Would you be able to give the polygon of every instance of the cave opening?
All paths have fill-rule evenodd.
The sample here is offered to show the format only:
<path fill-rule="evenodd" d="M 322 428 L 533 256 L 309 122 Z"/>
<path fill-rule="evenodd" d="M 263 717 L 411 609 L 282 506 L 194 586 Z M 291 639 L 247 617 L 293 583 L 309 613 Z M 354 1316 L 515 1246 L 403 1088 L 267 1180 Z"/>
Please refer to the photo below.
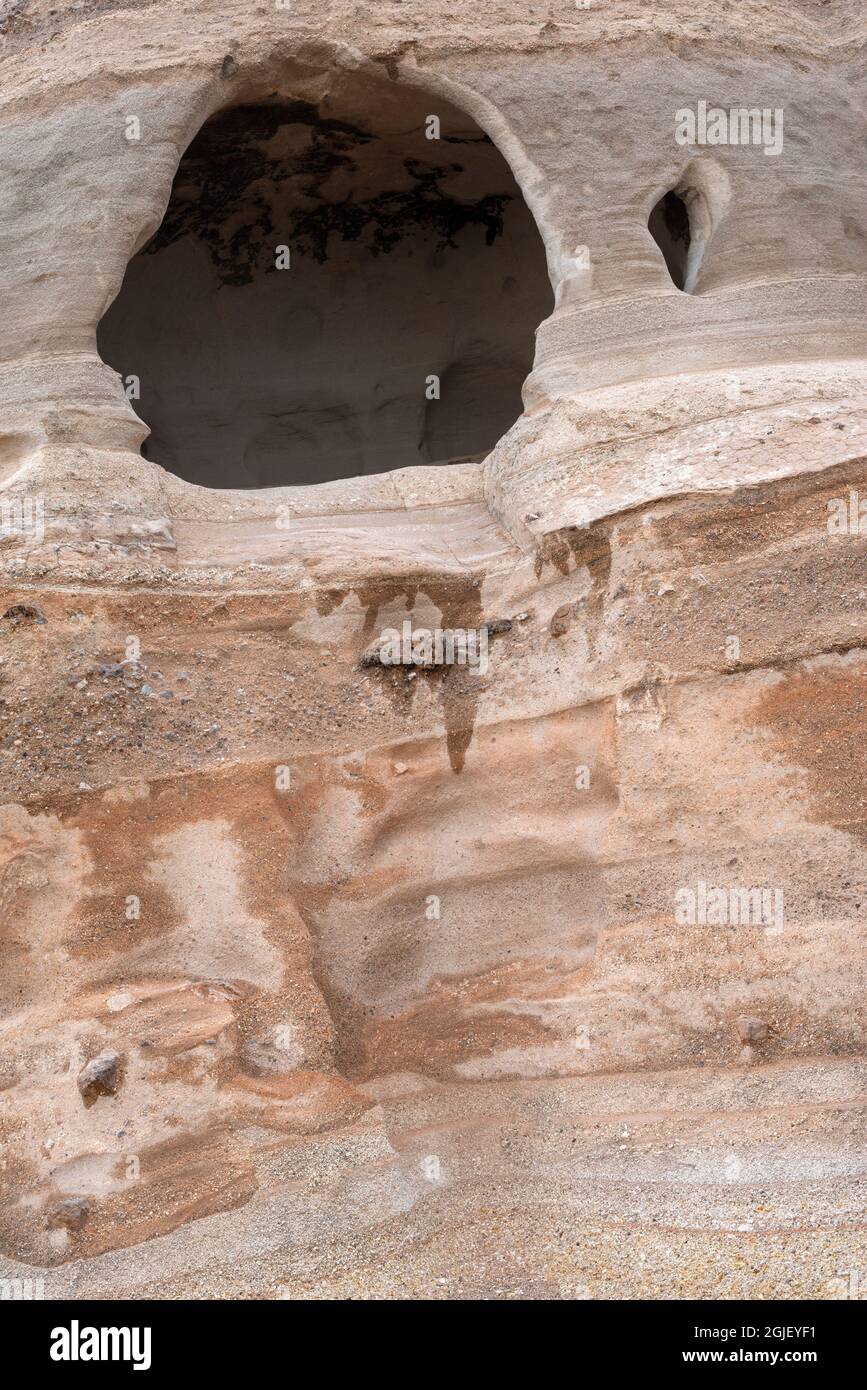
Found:
<path fill-rule="evenodd" d="M 312 483 L 485 456 L 522 412 L 521 387 L 532 365 L 536 327 L 551 311 L 553 298 L 540 234 L 505 158 L 467 114 L 417 89 L 391 83 L 388 90 L 313 101 L 277 99 L 223 109 L 206 122 L 181 159 L 161 226 L 129 263 L 121 289 L 97 328 L 100 355 L 126 381 L 135 378 L 133 407 L 150 429 L 142 454 L 187 481 L 215 488 L 258 488 Z"/>
<path fill-rule="evenodd" d="M 677 191 L 670 190 L 654 205 L 647 226 L 663 254 L 670 277 L 679 290 L 688 292 L 689 252 L 692 238 L 689 210 L 685 201 Z"/>

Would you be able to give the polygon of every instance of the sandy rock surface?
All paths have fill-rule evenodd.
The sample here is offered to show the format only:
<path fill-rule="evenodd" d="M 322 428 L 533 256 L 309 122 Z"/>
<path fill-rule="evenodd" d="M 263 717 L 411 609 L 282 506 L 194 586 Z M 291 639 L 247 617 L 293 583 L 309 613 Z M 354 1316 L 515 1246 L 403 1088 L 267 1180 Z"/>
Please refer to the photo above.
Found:
<path fill-rule="evenodd" d="M 313 4 L 9 0 L 0 6 L 0 520 L 0 1278 L 43 1272 L 48 1296 L 95 1298 L 836 1298 L 850 1295 L 847 1271 L 864 1269 L 864 946 L 867 810 L 867 184 L 864 179 L 865 9 L 856 3 L 649 4 Z M 403 86 L 417 104 L 462 112 L 502 156 L 528 211 L 518 248 L 537 249 L 550 277 L 519 417 L 487 450 L 455 448 L 454 420 L 416 467 L 376 456 L 366 416 L 364 476 L 249 489 L 198 486 L 138 452 L 149 431 L 96 342 L 99 323 L 164 216 L 182 155 L 215 113 L 278 98 L 320 111 L 390 112 Z M 675 112 L 699 101 L 785 110 L 782 151 L 730 145 L 684 149 L 674 141 Z M 365 665 L 371 644 L 409 619 L 414 627 L 490 632 L 487 669 Z M 673 187 L 688 189 L 707 217 L 693 292 L 678 291 L 647 225 L 652 208 Z M 485 352 L 515 325 L 503 304 L 477 337 Z"/>

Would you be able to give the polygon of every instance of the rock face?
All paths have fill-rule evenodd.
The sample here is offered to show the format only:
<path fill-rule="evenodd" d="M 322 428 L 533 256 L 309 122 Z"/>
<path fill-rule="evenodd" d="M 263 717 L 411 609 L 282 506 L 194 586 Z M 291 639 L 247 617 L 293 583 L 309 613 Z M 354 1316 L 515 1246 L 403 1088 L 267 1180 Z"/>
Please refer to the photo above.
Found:
<path fill-rule="evenodd" d="M 33 0 L 0 10 L 2 199 L 0 391 L 0 1278 L 46 1270 L 46 1296 L 686 1297 L 836 1297 L 843 1271 L 863 1269 L 865 572 L 867 545 L 867 194 L 863 165 L 864 17 L 856 4 L 629 5 L 408 5 L 253 7 L 195 3 L 61 6 Z M 767 111 L 752 140 L 679 142 L 683 109 Z M 401 655 L 409 634 L 472 634 L 475 661 Z M 217 130 L 222 198 L 200 157 Z M 292 269 L 271 270 L 276 232 L 286 225 Z M 440 144 L 421 133 L 427 115 L 441 117 Z"/>

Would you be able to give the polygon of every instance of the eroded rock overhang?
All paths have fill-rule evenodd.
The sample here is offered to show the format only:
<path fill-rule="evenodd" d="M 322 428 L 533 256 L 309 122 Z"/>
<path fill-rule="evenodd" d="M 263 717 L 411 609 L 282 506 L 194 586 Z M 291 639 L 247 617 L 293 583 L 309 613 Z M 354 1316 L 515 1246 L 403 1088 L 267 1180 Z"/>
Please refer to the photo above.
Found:
<path fill-rule="evenodd" d="M 150 6 L 140 11 L 85 13 L 73 24 L 41 15 L 47 48 L 37 56 L 10 34 L 0 129 L 23 192 L 7 201 L 6 312 L 0 335 L 4 496 L 36 492 L 45 498 L 49 529 L 80 550 L 99 538 L 123 568 L 130 543 L 139 566 L 199 568 L 205 532 L 209 562 L 222 569 L 263 561 L 273 581 L 330 565 L 333 547 L 320 522 L 332 518 L 343 569 L 401 568 L 417 551 L 417 527 L 441 550 L 437 527 L 456 514 L 469 559 L 498 535 L 494 549 L 531 551 L 549 532 L 624 510 L 656 497 L 706 492 L 837 464 L 864 452 L 865 191 L 857 177 L 859 115 L 844 96 L 860 63 L 854 36 L 818 30 L 803 16 L 784 54 L 773 44 L 776 19 L 765 10 L 720 18 L 709 5 L 661 38 L 630 12 L 570 11 L 543 26 L 518 9 L 490 20 L 463 6 L 435 24 L 420 15 L 412 44 L 376 8 L 363 32 L 339 7 L 327 20 L 299 11 L 213 10 L 204 33 L 191 8 Z M 225 107 L 284 95 L 317 103 L 356 84 L 409 84 L 466 112 L 493 140 L 511 167 L 544 240 L 556 307 L 538 331 L 535 365 L 524 387 L 525 413 L 482 463 L 447 470 L 411 469 L 306 490 L 211 494 L 169 477 L 137 453 L 145 432 L 117 377 L 97 356 L 95 327 L 119 288 L 128 260 L 159 227 L 179 159 L 208 116 Z M 785 142 L 776 156 L 757 145 L 684 148 L 675 139 L 676 113 L 704 93 L 726 108 L 753 92 L 786 114 Z M 689 296 L 676 289 L 647 225 L 650 210 L 687 172 L 709 207 L 701 263 Z M 129 114 L 141 121 L 141 140 L 124 138 Z M 269 526 L 281 507 L 300 525 Z M 389 539 L 371 547 L 370 530 Z"/>

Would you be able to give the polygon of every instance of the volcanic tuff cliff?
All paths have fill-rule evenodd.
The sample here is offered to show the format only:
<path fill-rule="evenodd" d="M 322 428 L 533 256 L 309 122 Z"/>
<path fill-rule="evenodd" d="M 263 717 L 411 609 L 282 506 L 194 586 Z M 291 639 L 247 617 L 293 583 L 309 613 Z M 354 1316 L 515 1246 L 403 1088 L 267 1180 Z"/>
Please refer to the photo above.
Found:
<path fill-rule="evenodd" d="M 835 1297 L 864 1268 L 865 569 L 867 535 L 867 188 L 864 176 L 865 12 L 855 1 L 717 4 L 356 4 L 9 0 L 0 6 L 0 520 L 0 1137 L 0 1278 L 46 1270 L 47 1292 L 80 1296 Z M 363 661 L 383 629 L 413 625 L 490 631 L 488 669 L 383 667 Z M 675 113 L 700 102 L 785 112 L 783 147 L 678 145 Z M 669 193 L 689 212 L 694 280 L 679 290 L 647 223 Z M 330 394 L 247 437 L 238 412 L 309 370 Z M 780 895 L 782 913 L 743 923 L 682 907 L 715 887 Z M 197 352 L 171 352 L 189 319 L 188 287 L 220 284 L 199 336 L 221 347 L 208 376 Z M 278 486 L 289 447 L 305 460 L 318 429 L 329 431 L 313 484 Z M 148 339 L 140 402 L 125 389 L 128 313 Z M 304 337 L 277 334 L 260 328 L 264 306 L 292 293 Z M 294 280 L 255 276 L 284 225 L 291 225 Z M 386 282 L 393 297 L 362 352 L 354 335 Z M 423 404 L 423 378 L 453 366 L 440 414 Z M 159 370 L 164 427 L 149 434 L 147 387 Z M 343 355 L 330 380 L 315 343 L 327 328 Z M 343 216 L 341 236 L 321 241 L 323 192 Z M 418 133 L 432 112 L 453 144 L 427 149 Z M 300 199 L 292 222 L 265 183 Z"/>

